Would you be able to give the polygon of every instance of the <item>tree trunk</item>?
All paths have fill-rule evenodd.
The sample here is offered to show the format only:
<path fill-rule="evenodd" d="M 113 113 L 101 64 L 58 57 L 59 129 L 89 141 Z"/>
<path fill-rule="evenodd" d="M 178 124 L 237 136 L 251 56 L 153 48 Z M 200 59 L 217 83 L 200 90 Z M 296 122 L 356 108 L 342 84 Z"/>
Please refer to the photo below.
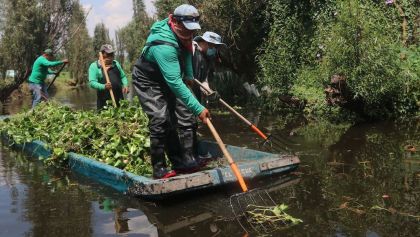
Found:
<path fill-rule="evenodd" d="M 30 71 L 29 68 L 27 68 L 24 74 L 18 74 L 13 83 L 3 88 L 1 88 L 0 92 L 0 101 L 2 102 L 6 101 L 9 97 L 15 90 L 19 88 L 19 87 L 23 82 L 27 80 L 28 76 L 30 75 Z"/>

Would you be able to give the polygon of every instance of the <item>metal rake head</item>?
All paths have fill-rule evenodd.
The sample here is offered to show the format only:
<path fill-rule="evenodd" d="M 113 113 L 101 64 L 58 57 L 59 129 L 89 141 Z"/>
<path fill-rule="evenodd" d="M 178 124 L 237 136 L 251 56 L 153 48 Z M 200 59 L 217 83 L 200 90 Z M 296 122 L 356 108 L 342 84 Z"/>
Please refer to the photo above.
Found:
<path fill-rule="evenodd" d="M 269 135 L 266 140 L 263 141 L 260 146 L 261 147 L 268 151 L 278 153 L 288 152 L 289 154 L 291 151 L 290 146 L 294 145 L 293 143 L 283 138 L 275 137 L 271 135 Z"/>
<path fill-rule="evenodd" d="M 273 225 L 277 224 L 275 223 L 265 222 L 265 223 L 258 221 L 255 217 L 254 213 L 258 215 L 261 208 L 259 207 L 274 207 L 276 204 L 267 191 L 259 189 L 255 189 L 244 193 L 235 194 L 230 197 L 230 204 L 236 220 L 246 232 L 254 232 L 267 234 L 277 229 Z"/>

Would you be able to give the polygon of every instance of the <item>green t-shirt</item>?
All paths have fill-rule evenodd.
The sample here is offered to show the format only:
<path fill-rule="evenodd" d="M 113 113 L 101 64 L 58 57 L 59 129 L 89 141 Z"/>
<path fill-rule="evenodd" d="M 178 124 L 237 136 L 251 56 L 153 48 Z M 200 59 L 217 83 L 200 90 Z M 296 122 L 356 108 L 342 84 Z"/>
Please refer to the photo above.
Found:
<path fill-rule="evenodd" d="M 92 63 L 91 62 L 88 73 L 89 79 L 89 83 L 90 87 L 99 90 L 105 90 L 105 84 L 98 82 L 103 80 L 102 68 L 97 65 L 99 65 L 97 61 L 96 61 Z M 122 83 L 123 87 L 127 87 L 128 83 L 127 77 L 126 76 L 119 62 L 115 60 L 113 62 L 113 66 L 116 66 L 120 72 L 121 78 Z"/>
<path fill-rule="evenodd" d="M 48 74 L 53 74 L 55 73 L 51 71 L 47 68 L 61 65 L 64 63 L 61 61 L 50 61 L 46 58 L 43 56 L 39 56 L 35 61 L 32 70 L 31 74 L 28 81 L 31 83 L 38 84 L 43 84 Z"/>
<path fill-rule="evenodd" d="M 199 115 L 204 109 L 204 108 L 193 95 L 183 81 L 180 65 L 178 57 L 178 52 L 176 48 L 168 45 L 157 45 L 150 47 L 147 51 L 146 49 L 150 46 L 145 46 L 143 49 L 145 59 L 150 62 L 156 63 L 158 65 L 161 72 L 170 89 L 195 115 Z M 168 24 L 168 19 L 157 22 L 152 26 L 150 34 L 147 39 L 147 43 L 157 40 L 160 40 L 179 45 L 175 35 Z M 183 57 L 185 63 L 184 74 L 185 79 L 189 80 L 193 80 L 192 58 L 192 54 L 183 50 L 181 57 Z"/>

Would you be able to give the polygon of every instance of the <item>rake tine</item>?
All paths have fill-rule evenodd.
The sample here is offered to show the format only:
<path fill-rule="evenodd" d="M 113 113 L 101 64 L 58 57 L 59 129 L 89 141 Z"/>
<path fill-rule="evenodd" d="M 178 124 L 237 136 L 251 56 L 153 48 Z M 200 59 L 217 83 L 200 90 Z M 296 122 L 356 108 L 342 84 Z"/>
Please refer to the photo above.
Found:
<path fill-rule="evenodd" d="M 290 142 L 291 141 L 284 138 L 281 136 L 277 136 L 269 135 L 268 138 L 269 139 L 273 141 L 278 141 L 276 142 L 282 143 L 289 146 L 294 145 L 294 143 Z"/>
<path fill-rule="evenodd" d="M 232 210 L 235 216 L 235 218 L 239 224 L 243 229 L 244 230 L 248 233 L 247 227 L 246 229 L 245 226 L 241 223 L 239 214 L 235 212 L 235 209 L 233 204 L 232 203 L 232 199 L 233 197 L 237 197 L 237 195 L 233 195 L 235 196 L 231 196 L 230 200 L 230 204 L 232 208 Z M 238 204 L 237 204 L 239 208 L 239 210 L 243 210 L 240 203 L 239 198 L 236 198 L 236 200 Z M 247 219 L 247 223 L 248 221 L 248 220 L 246 216 L 244 214 L 243 217 Z M 241 214 L 242 216 L 242 213 Z"/>
<path fill-rule="evenodd" d="M 292 151 L 286 146 L 282 145 L 281 145 L 275 142 L 273 143 L 272 141 L 268 140 L 262 142 L 262 145 L 260 145 L 260 149 L 261 147 L 265 148 L 265 150 L 272 152 L 274 151 L 275 153 L 290 152 Z"/>
<path fill-rule="evenodd" d="M 273 149 L 277 149 L 278 151 L 278 149 L 282 150 L 286 152 L 290 152 L 289 153 L 293 151 L 288 147 L 290 146 L 280 145 L 280 144 L 275 142 L 274 144 L 273 142 Z"/>

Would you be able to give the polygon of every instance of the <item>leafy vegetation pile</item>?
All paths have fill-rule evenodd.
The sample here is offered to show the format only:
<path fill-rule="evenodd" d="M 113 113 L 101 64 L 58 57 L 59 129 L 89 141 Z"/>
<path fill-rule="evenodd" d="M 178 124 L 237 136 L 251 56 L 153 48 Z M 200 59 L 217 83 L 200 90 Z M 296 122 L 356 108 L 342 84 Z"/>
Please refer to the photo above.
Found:
<path fill-rule="evenodd" d="M 97 113 L 93 111 L 75 111 L 68 107 L 59 105 L 53 102 L 47 103 L 42 103 L 33 110 L 28 112 L 17 115 L 0 123 L 0 131 L 11 137 L 15 143 L 20 144 L 37 140 L 45 142 L 52 152 L 52 156 L 44 160 L 47 164 L 55 166 L 61 166 L 67 163 L 66 152 L 75 152 L 124 170 L 130 172 L 140 175 L 149 175 L 152 173 L 149 152 L 150 145 L 147 125 L 148 121 L 147 117 L 139 107 L 138 101 L 131 104 L 123 100 L 119 109 L 110 108 Z"/>

